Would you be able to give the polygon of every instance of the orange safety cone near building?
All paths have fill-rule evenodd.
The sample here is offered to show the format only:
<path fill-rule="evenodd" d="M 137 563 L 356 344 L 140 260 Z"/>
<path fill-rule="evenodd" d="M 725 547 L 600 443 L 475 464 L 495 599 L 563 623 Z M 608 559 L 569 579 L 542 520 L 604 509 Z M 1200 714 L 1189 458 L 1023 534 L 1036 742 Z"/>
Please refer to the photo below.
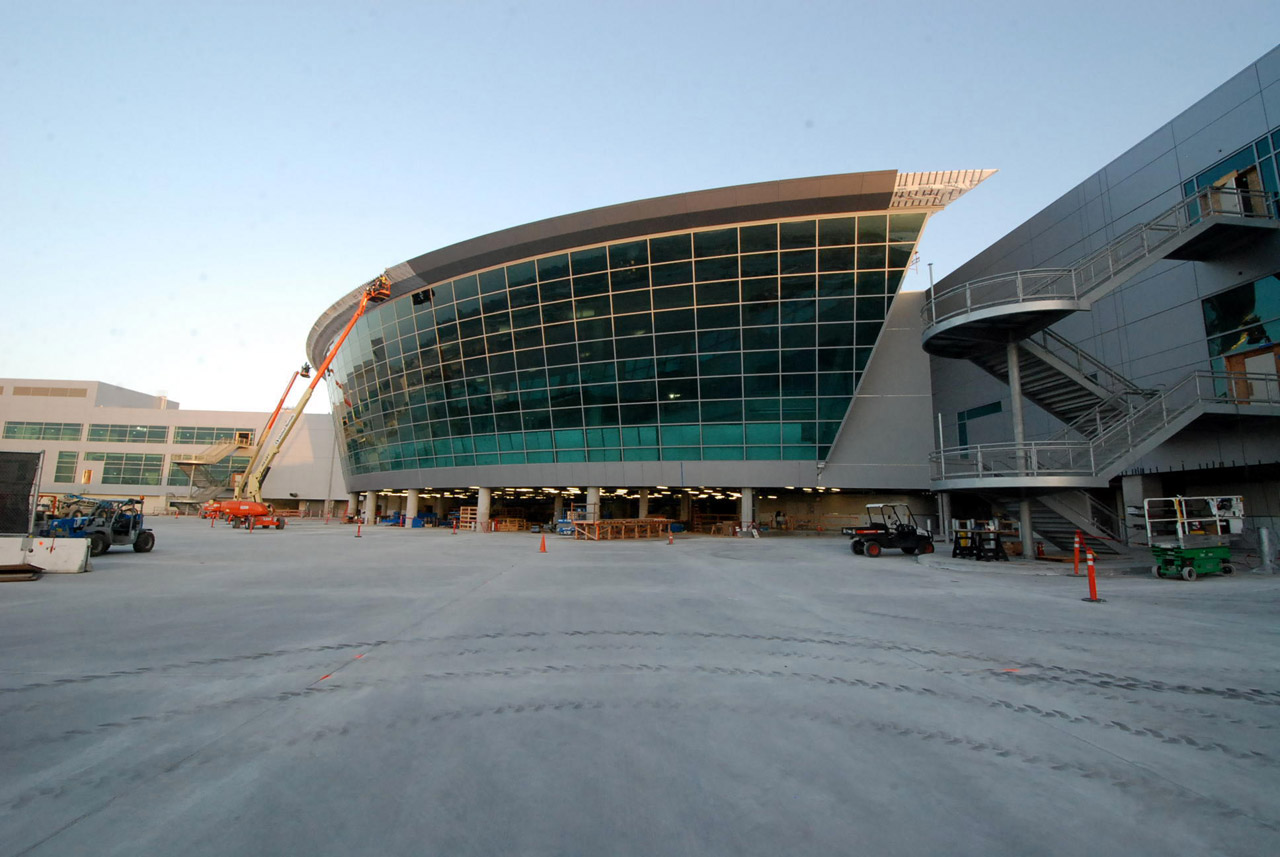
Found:
<path fill-rule="evenodd" d="M 545 534 L 541 535 L 541 542 L 539 552 L 543 553 L 547 553 Z"/>
<path fill-rule="evenodd" d="M 668 545 L 674 545 L 674 534 L 670 529 L 668 532 Z"/>

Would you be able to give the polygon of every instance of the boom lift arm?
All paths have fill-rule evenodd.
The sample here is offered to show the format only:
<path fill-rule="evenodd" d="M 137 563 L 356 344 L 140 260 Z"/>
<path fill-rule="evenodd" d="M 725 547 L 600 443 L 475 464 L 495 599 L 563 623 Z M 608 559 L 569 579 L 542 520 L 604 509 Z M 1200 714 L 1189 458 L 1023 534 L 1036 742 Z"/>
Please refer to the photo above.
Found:
<path fill-rule="evenodd" d="M 358 305 L 350 320 L 330 349 L 321 365 L 315 371 L 315 376 L 292 410 L 275 437 L 270 442 L 261 456 L 255 455 L 254 460 L 237 487 L 234 499 L 242 499 L 262 503 L 262 486 L 274 461 L 304 410 L 315 388 L 324 377 L 332 361 L 357 321 L 362 317 L 371 303 L 380 303 L 391 296 L 390 281 L 384 273 L 365 285 Z M 275 420 L 274 414 L 266 429 L 268 432 Z"/>
<path fill-rule="evenodd" d="M 311 379 L 311 368 L 309 364 L 304 362 L 301 368 L 293 373 L 285 391 L 263 429 L 259 432 L 257 441 L 252 450 L 249 461 L 243 472 L 247 474 L 254 471 L 270 436 L 271 431 L 284 405 L 286 399 L 293 385 L 299 377 L 306 379 Z M 233 499 L 241 499 L 240 487 L 244 480 L 240 480 L 233 490 Z"/>

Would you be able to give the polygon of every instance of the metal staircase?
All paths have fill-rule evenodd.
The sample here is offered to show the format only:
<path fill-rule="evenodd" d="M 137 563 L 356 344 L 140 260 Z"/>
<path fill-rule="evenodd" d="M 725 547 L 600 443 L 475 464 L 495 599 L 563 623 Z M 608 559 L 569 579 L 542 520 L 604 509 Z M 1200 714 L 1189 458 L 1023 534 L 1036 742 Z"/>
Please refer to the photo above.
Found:
<path fill-rule="evenodd" d="M 1111 421 L 1096 437 L 1077 439 L 1056 438 L 1022 443 L 979 444 L 941 449 L 931 454 L 932 476 L 936 490 L 973 489 L 993 486 L 1027 488 L 1069 488 L 1102 487 L 1138 459 L 1147 454 L 1203 414 L 1280 416 L 1280 394 L 1275 389 L 1275 375 L 1240 373 L 1216 373 L 1196 371 L 1157 397 L 1149 399 L 1122 418 Z"/>
<path fill-rule="evenodd" d="M 924 349 L 937 356 L 968 358 L 976 348 L 1023 340 L 1074 312 L 1090 309 L 1091 304 L 1159 261 L 1170 259 L 1205 261 L 1216 257 L 1280 227 L 1273 195 L 1269 192 L 1207 187 L 1177 203 L 1148 222 L 1137 225 L 1069 268 L 1047 268 L 1012 272 L 970 281 L 936 294 L 930 294 L 922 308 Z"/>
<path fill-rule="evenodd" d="M 199 452 L 194 452 L 190 454 L 175 454 L 171 456 L 171 463 L 180 466 L 192 466 L 217 464 L 227 457 L 241 451 L 254 449 L 254 445 L 235 440 L 225 440 L 210 446 Z"/>
<path fill-rule="evenodd" d="M 1194 372 L 1164 392 L 1142 389 L 1046 328 L 1065 316 L 1083 309 L 1161 259 L 1208 260 L 1280 227 L 1272 193 L 1208 187 L 1122 235 L 1071 267 L 1022 271 L 975 280 L 928 297 L 923 308 L 923 347 L 933 355 L 968 359 L 1008 384 L 1010 355 L 1016 355 L 1020 379 L 1016 395 L 1029 399 L 1063 422 L 1064 428 L 1051 438 L 1029 442 L 973 445 L 936 450 L 931 457 L 935 490 L 1002 487 L 1041 490 L 1100 487 L 1204 413 L 1280 414 L 1280 397 L 1266 378 L 1240 374 Z"/>
<path fill-rule="evenodd" d="M 211 471 L 212 466 L 222 463 L 239 452 L 252 451 L 254 446 L 238 440 L 226 440 L 215 444 L 203 450 L 189 454 L 173 454 L 170 459 L 171 464 L 177 467 L 187 474 L 194 489 L 188 498 L 176 498 L 176 502 L 202 504 L 217 497 L 231 488 L 231 475 L 229 467 L 226 473 L 215 476 Z"/>
<path fill-rule="evenodd" d="M 1130 413 L 1135 405 L 1156 395 L 1157 391 L 1140 388 L 1067 340 L 1049 330 L 1043 330 L 1018 343 L 1022 394 L 1080 434 L 1090 437 L 1101 432 L 1103 426 Z M 1008 383 L 1007 350 L 1000 348 L 971 356 L 972 361 L 1002 382 Z"/>

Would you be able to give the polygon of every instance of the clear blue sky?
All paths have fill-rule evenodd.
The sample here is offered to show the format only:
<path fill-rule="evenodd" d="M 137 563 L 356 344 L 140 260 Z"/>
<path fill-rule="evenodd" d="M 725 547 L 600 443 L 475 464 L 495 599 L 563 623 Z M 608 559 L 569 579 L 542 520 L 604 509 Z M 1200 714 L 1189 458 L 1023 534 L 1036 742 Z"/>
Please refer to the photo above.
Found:
<path fill-rule="evenodd" d="M 1097 2 L 542 2 L 77 2 L 0 0 L 0 284 L 4 299 L 2 376 L 100 380 L 179 400 L 184 408 L 267 410 L 304 357 L 304 340 L 317 316 L 341 295 L 392 265 L 462 239 L 546 217 L 653 196 L 750 182 L 864 170 L 1000 169 L 998 174 L 930 222 L 920 252 L 940 278 L 1280 42 L 1280 2 L 1145 0 Z M 924 264 L 910 287 L 926 286 Z"/>

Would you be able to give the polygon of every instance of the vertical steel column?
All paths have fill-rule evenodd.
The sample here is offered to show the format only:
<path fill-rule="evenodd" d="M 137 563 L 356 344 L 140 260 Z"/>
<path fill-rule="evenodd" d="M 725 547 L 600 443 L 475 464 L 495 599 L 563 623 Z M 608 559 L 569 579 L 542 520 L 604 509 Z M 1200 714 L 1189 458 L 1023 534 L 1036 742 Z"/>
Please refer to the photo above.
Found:
<path fill-rule="evenodd" d="M 649 514 L 649 488 L 641 488 L 639 491 L 639 498 L 638 513 L 637 517 L 642 518 L 647 518 Z"/>
<path fill-rule="evenodd" d="M 1025 445 L 1025 433 L 1020 365 L 1017 341 L 1011 338 L 1006 346 L 1008 376 L 1011 393 L 1011 404 L 1014 438 L 1017 450 L 1018 473 L 1022 475 L 1028 472 Z M 1030 500 L 1024 493 L 1019 502 L 1019 524 L 1023 558 L 1031 558 L 1035 556 L 1031 515 Z"/>
<path fill-rule="evenodd" d="M 416 518 L 419 510 L 419 489 L 415 487 L 408 489 L 406 497 L 406 503 L 405 516 L 408 520 L 407 525 L 412 525 L 412 521 Z"/>

